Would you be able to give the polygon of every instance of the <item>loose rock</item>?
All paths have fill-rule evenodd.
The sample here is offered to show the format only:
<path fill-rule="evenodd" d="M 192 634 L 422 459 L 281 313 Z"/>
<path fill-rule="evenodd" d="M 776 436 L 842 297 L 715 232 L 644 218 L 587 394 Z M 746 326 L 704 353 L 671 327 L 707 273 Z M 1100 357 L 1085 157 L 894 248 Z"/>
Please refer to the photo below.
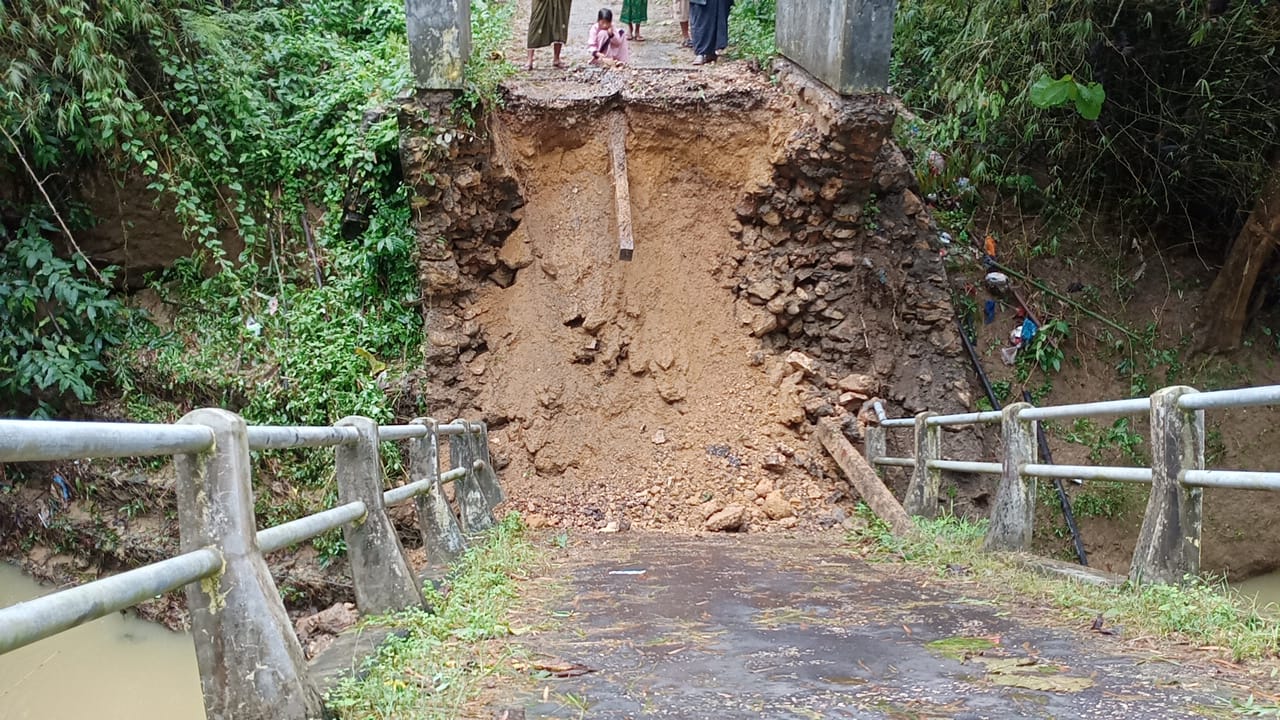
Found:
<path fill-rule="evenodd" d="M 745 527 L 747 516 L 747 509 L 741 505 L 731 505 L 709 517 L 704 524 L 705 529 L 712 532 L 741 532 Z"/>
<path fill-rule="evenodd" d="M 763 509 L 765 513 L 770 519 L 777 520 L 783 519 L 794 515 L 794 510 L 790 503 L 786 500 L 781 490 L 775 490 L 767 495 L 764 501 Z"/>

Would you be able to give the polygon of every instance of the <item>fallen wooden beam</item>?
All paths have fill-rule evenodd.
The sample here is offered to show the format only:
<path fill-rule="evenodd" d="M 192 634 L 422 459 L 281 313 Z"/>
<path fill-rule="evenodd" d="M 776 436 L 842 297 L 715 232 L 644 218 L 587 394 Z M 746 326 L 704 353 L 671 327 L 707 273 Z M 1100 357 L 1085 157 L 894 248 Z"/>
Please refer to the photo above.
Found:
<path fill-rule="evenodd" d="M 878 517 L 887 524 L 895 535 L 903 536 L 914 531 L 915 525 L 898 501 L 883 483 L 869 463 L 854 448 L 844 436 L 839 426 L 830 420 L 823 420 L 817 424 L 817 437 L 849 479 L 861 497 Z"/>
<path fill-rule="evenodd" d="M 634 250 L 634 239 L 632 225 L 632 212 L 629 188 L 626 153 L 627 122 L 625 113 L 620 111 L 611 114 L 610 123 L 609 143 L 615 198 L 620 260 L 631 261 Z"/>

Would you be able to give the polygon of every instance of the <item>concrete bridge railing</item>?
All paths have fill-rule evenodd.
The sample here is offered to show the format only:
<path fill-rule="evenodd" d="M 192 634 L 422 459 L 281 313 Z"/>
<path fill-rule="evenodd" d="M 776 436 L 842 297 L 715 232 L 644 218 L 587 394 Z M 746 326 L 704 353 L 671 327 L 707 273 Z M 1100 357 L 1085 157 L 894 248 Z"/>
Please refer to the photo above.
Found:
<path fill-rule="evenodd" d="M 1280 473 L 1205 469 L 1205 410 L 1280 404 L 1280 385 L 1207 392 L 1180 385 L 1158 390 L 1151 397 L 1046 407 L 1017 403 L 996 411 L 948 415 L 924 412 L 912 418 L 887 419 L 878 405 L 879 423 L 868 428 L 865 438 L 865 455 L 873 467 L 902 467 L 912 469 L 904 506 L 909 515 L 931 517 L 937 512 L 941 471 L 1000 475 L 1000 479 L 984 544 L 987 550 L 1026 550 L 1032 539 L 1037 478 L 1101 480 L 1148 484 L 1151 490 L 1130 571 L 1132 581 L 1177 584 L 1200 573 L 1203 488 L 1212 487 L 1280 491 Z M 1151 467 L 1113 467 L 1054 465 L 1041 462 L 1037 455 L 1036 426 L 1040 421 L 1139 415 L 1145 413 L 1150 416 Z M 998 463 L 943 458 L 942 428 L 1000 423 L 1003 455 Z M 887 429 L 913 428 L 915 457 L 887 457 Z"/>
<path fill-rule="evenodd" d="M 207 717 L 218 720 L 302 720 L 325 717 L 321 694 L 309 677 L 302 651 L 263 555 L 341 528 L 344 533 L 358 609 L 367 615 L 425 606 L 419 580 L 409 566 L 386 507 L 414 500 L 430 564 L 447 565 L 466 548 L 466 536 L 494 525 L 493 508 L 505 499 L 491 464 L 485 424 L 458 420 L 444 425 L 426 417 L 407 425 L 379 427 L 371 418 L 347 417 L 330 427 L 249 427 L 240 416 L 220 409 L 200 409 L 171 425 L 0 420 L 0 462 L 52 461 L 84 458 L 174 456 L 178 475 L 177 494 L 181 555 L 0 610 L 0 655 L 164 593 L 185 587 Z M 340 506 L 277 526 L 256 531 L 251 478 L 251 450 L 333 446 Z M 379 443 L 408 440 L 411 483 L 385 492 Z M 440 443 L 447 438 L 451 471 L 439 472 Z M 449 504 L 442 486 L 454 482 L 457 513 Z"/>

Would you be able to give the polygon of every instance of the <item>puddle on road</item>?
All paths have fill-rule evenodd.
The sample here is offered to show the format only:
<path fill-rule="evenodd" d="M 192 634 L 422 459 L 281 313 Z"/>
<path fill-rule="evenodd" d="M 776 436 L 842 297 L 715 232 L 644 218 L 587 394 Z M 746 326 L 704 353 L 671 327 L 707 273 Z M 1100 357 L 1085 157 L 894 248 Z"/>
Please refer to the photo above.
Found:
<path fill-rule="evenodd" d="M 158 625 L 115 613 L 106 617 L 10 653 L 0 656 L 0 718 L 7 720 L 44 720 L 50 718 L 92 718 L 96 720 L 203 720 L 204 714 L 194 648 L 189 634 L 174 633 Z M 12 566 L 0 562 L 0 608 L 50 592 Z"/>

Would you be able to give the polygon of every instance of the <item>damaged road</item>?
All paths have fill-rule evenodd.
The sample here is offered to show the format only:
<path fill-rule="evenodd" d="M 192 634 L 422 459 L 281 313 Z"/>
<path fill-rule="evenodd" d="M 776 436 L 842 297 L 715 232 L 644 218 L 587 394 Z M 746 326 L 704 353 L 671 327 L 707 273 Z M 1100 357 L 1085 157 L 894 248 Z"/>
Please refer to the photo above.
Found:
<path fill-rule="evenodd" d="M 1211 681 L 1172 662 L 1128 649 L 1121 637 L 1041 627 L 1030 616 L 1034 608 L 1009 608 L 964 593 L 964 584 L 930 578 L 893 566 L 869 565 L 847 550 L 820 539 L 624 534 L 586 538 L 564 552 L 558 573 L 570 578 L 569 592 L 549 609 L 565 618 L 559 630 L 520 638 L 535 659 L 532 680 L 493 702 L 493 710 L 535 718 L 682 718 L 1192 718 L 1221 703 Z M 569 675 L 536 670 L 561 665 L 584 669 Z"/>

